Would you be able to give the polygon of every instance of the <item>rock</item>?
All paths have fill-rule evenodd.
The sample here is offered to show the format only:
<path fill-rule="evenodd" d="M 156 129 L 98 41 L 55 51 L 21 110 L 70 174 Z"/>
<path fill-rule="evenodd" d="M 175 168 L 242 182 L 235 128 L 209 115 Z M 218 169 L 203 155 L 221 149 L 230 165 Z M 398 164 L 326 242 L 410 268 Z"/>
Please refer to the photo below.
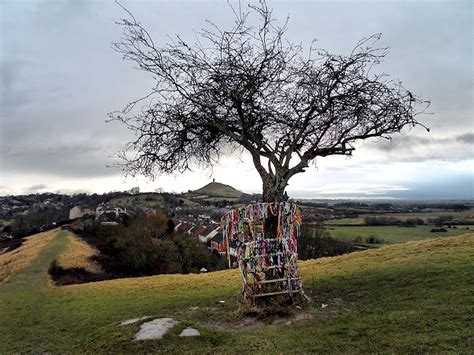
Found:
<path fill-rule="evenodd" d="M 143 317 L 137 318 L 126 320 L 121 322 L 120 325 L 121 326 L 132 324 L 140 321 L 143 320 L 150 318 L 152 316 L 145 316 Z"/>
<path fill-rule="evenodd" d="M 171 329 L 179 322 L 171 318 L 159 318 L 148 322 L 143 323 L 140 328 L 139 332 L 135 335 L 134 340 L 136 341 L 140 340 L 155 339 L 159 339 Z"/>
<path fill-rule="evenodd" d="M 194 328 L 190 327 L 188 327 L 182 331 L 179 335 L 181 337 L 185 337 L 200 336 L 200 334 L 198 330 Z"/>

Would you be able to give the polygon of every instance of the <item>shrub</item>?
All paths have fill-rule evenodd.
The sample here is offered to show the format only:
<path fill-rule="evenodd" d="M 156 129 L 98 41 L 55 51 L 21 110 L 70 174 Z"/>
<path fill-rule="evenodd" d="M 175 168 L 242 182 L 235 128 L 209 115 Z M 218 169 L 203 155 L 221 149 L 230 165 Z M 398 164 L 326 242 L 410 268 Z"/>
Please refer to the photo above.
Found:
<path fill-rule="evenodd" d="M 67 269 L 60 267 L 55 259 L 49 267 L 48 272 L 54 282 L 58 285 L 65 285 L 82 283 L 96 281 L 100 281 L 106 279 L 108 275 L 102 274 L 95 274 L 89 272 L 83 268 L 67 268 Z"/>
<path fill-rule="evenodd" d="M 136 276 L 157 274 L 197 272 L 203 267 L 209 270 L 216 270 L 222 263 L 217 262 L 207 247 L 196 239 L 189 236 L 172 233 L 174 228 L 174 223 L 170 223 L 166 215 L 159 213 L 151 216 L 139 215 L 131 218 L 126 225 L 104 226 L 96 221 L 84 229 L 82 233 L 83 238 L 101 251 L 100 255 L 96 258 L 106 272 L 118 276 Z"/>
<path fill-rule="evenodd" d="M 369 226 L 376 226 L 395 225 L 399 225 L 403 223 L 401 220 L 394 217 L 378 216 L 368 216 L 364 218 L 364 223 Z"/>
<path fill-rule="evenodd" d="M 430 230 L 431 233 L 442 232 L 447 232 L 447 229 L 443 228 L 434 228 Z"/>
<path fill-rule="evenodd" d="M 358 236 L 354 238 L 353 242 L 357 243 L 361 243 L 363 242 L 362 237 Z"/>
<path fill-rule="evenodd" d="M 418 217 L 409 217 L 411 218 L 407 218 L 405 222 L 406 225 L 409 226 L 424 225 L 425 223 L 423 219 Z"/>
<path fill-rule="evenodd" d="M 366 237 L 365 242 L 368 244 L 382 244 L 386 242 L 382 239 L 376 236 L 368 236 L 370 237 Z"/>
<path fill-rule="evenodd" d="M 303 226 L 300 237 L 298 241 L 298 253 L 299 259 L 304 260 L 328 256 L 334 256 L 352 252 L 357 250 L 352 244 L 337 240 L 329 236 L 329 233 L 321 227 L 315 227 Z"/>

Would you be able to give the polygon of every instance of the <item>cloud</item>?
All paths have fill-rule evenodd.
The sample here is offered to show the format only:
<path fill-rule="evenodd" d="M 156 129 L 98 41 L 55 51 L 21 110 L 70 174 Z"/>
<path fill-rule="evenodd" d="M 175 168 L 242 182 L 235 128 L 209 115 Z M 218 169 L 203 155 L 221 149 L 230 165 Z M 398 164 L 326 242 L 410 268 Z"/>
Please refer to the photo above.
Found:
<path fill-rule="evenodd" d="M 388 192 L 401 191 L 407 191 L 411 189 L 403 186 L 396 185 L 376 184 L 372 184 L 354 183 L 348 184 L 341 183 L 335 184 L 325 185 L 318 189 L 314 190 L 314 191 L 324 195 L 345 194 L 351 194 L 374 195 L 387 194 Z"/>
<path fill-rule="evenodd" d="M 29 101 L 30 101 L 33 94 L 32 90 L 28 86 L 28 73 L 30 65 L 28 61 L 18 57 L 12 57 L 7 59 L 3 59 L 0 63 L 0 99 L 1 107 L 0 111 L 3 116 L 9 113 L 15 109 L 22 106 Z"/>
<path fill-rule="evenodd" d="M 24 189 L 24 193 L 27 194 L 31 194 L 40 192 L 41 190 L 45 190 L 49 189 L 49 186 L 44 184 L 36 184 L 38 185 L 33 185 L 28 187 Z"/>
<path fill-rule="evenodd" d="M 108 179 L 103 188 L 114 189 L 111 176 L 119 172 L 105 167 L 113 162 L 108 158 L 130 140 L 129 132 L 114 124 L 105 125 L 106 113 L 122 107 L 128 102 L 143 95 L 154 83 L 148 74 L 134 70 L 110 49 L 110 43 L 120 38 L 120 29 L 113 23 L 125 14 L 114 2 L 74 1 L 10 1 L 3 3 L 1 58 L 0 63 L 0 160 L 3 185 L 30 186 L 35 179 L 55 188 L 59 182 L 73 189 L 78 180 L 96 177 Z M 392 141 L 360 144 L 352 161 L 340 161 L 333 157 L 320 159 L 341 162 L 340 166 L 324 168 L 331 175 L 329 181 L 352 181 L 342 177 L 346 171 L 352 174 L 357 170 L 366 175 L 358 182 L 370 180 L 366 169 L 372 164 L 378 167 L 370 170 L 370 176 L 382 175 L 389 164 L 396 161 L 413 162 L 439 160 L 452 162 L 473 158 L 474 133 L 465 130 L 472 125 L 472 85 L 471 81 L 472 45 L 471 37 L 472 19 L 470 2 L 443 3 L 383 2 L 374 7 L 372 2 L 358 2 L 346 3 L 343 12 L 338 2 L 276 2 L 272 5 L 277 18 L 283 19 L 290 13 L 289 36 L 291 41 L 309 43 L 315 36 L 321 39 L 321 46 L 335 53 L 347 53 L 359 39 L 372 33 L 383 32 L 382 46 L 389 45 L 393 50 L 379 69 L 403 81 L 408 88 L 432 101 L 434 115 L 425 117 L 426 122 L 439 136 L 414 134 L 394 137 Z M 192 30 L 201 28 L 206 18 L 225 24 L 231 15 L 227 6 L 220 2 L 180 2 L 163 1 L 130 3 L 130 8 L 158 42 L 167 41 L 166 34 L 181 33 L 185 39 L 194 40 Z M 221 176 L 236 182 L 242 190 L 250 186 L 260 189 L 261 183 L 251 164 L 235 170 L 221 161 Z M 388 192 L 391 187 L 413 187 L 409 184 L 379 181 L 374 186 L 355 187 L 355 193 L 372 194 Z M 169 189 L 187 190 L 194 177 L 206 175 L 199 172 L 194 175 L 188 174 L 179 187 L 171 181 Z M 300 183 L 316 186 L 309 178 Z M 451 136 L 441 137 L 442 132 L 449 132 Z M 4 186 L 0 190 L 7 191 L 12 187 Z M 449 25 L 439 27 L 440 21 Z M 448 182 L 455 178 L 446 176 Z"/>
<path fill-rule="evenodd" d="M 382 160 L 386 162 L 415 162 L 435 160 L 448 161 L 456 161 L 472 159 L 474 156 L 474 133 L 463 133 L 446 137 L 432 136 L 419 136 L 415 135 L 395 136 L 390 140 L 382 140 L 369 142 L 361 145 L 359 150 L 363 152 L 366 156 L 367 161 L 379 162 Z"/>
<path fill-rule="evenodd" d="M 456 138 L 457 141 L 468 144 L 474 144 L 474 133 L 465 133 L 467 134 L 458 135 Z"/>
<path fill-rule="evenodd" d="M 67 143 L 53 140 L 49 142 L 45 142 L 27 145 L 19 145 L 12 147 L 2 146 L 2 168 L 10 172 L 21 173 L 25 174 L 29 173 L 67 177 L 87 177 L 110 176 L 116 174 L 118 170 L 106 167 L 113 160 L 109 158 L 110 152 L 108 148 L 101 145 L 100 142 L 83 140 L 83 141 Z"/>

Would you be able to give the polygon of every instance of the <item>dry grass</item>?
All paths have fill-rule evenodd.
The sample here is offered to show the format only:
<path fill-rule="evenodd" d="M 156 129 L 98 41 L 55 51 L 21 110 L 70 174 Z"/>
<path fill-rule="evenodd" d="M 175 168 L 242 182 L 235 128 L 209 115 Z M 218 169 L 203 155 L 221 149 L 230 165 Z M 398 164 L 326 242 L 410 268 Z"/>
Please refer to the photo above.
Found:
<path fill-rule="evenodd" d="M 295 353 L 472 353 L 472 299 L 473 290 L 472 279 L 474 256 L 474 234 L 401 244 L 340 256 L 300 262 L 305 289 L 311 300 L 301 313 L 297 310 L 295 318 L 266 319 L 263 323 L 240 317 L 237 313 L 241 296 L 239 292 L 241 284 L 238 270 L 229 270 L 197 275 L 164 275 L 113 280 L 66 286 L 44 288 L 44 282 L 35 282 L 38 278 L 44 280 L 48 267 L 68 243 L 66 231 L 50 242 L 33 264 L 8 283 L 0 285 L 0 353 L 64 352 L 91 353 L 246 353 L 251 349 L 257 353 L 275 353 L 275 349 L 288 349 Z M 139 327 L 138 323 L 129 327 L 118 327 L 120 321 L 141 316 L 173 317 L 183 323 L 162 339 L 156 341 L 136 342 L 131 341 Z M 177 336 L 185 326 L 194 326 L 203 335 L 197 339 L 183 339 Z"/>
<path fill-rule="evenodd" d="M 18 248 L 10 252 L 0 255 L 0 283 L 4 283 L 16 274 L 27 267 L 35 260 L 46 245 L 56 236 L 58 229 L 55 229 L 50 231 L 37 234 L 27 237 L 22 245 Z"/>
<path fill-rule="evenodd" d="M 386 246 L 379 248 L 338 256 L 305 261 L 299 263 L 300 274 L 304 281 L 346 274 L 354 272 L 366 272 L 404 265 L 411 263 L 428 262 L 451 249 L 456 252 L 473 254 L 474 246 L 474 234 L 467 234 L 459 237 L 439 238 L 427 241 L 418 241 Z M 189 291 L 204 291 L 215 288 L 239 288 L 241 277 L 237 268 L 204 274 L 177 275 L 160 275 L 145 277 L 119 279 L 64 287 L 67 291 L 90 289 L 99 289 L 105 292 L 112 292 L 119 289 L 131 293 L 141 290 L 147 290 L 159 293 L 179 293 Z"/>
<path fill-rule="evenodd" d="M 418 263 L 424 261 L 429 261 L 444 253 L 452 249 L 459 249 L 459 253 L 466 253 L 473 254 L 474 246 L 474 233 L 469 233 L 457 237 L 439 238 L 429 240 L 408 242 L 403 244 L 389 245 L 374 249 L 333 257 L 323 258 L 305 261 L 300 263 L 299 269 L 303 279 L 313 273 L 315 269 L 326 276 L 333 275 L 344 274 L 350 272 L 368 272 L 372 270 L 379 270 L 385 268 L 392 268 L 410 263 Z"/>
<path fill-rule="evenodd" d="M 65 290 L 82 289 L 97 289 L 106 292 L 112 292 L 118 289 L 126 293 L 133 293 L 141 290 L 157 292 L 157 294 L 164 293 L 178 293 L 192 291 L 194 292 L 211 290 L 216 288 L 229 287 L 240 287 L 240 283 L 241 277 L 237 269 L 209 273 L 197 274 L 172 274 L 130 278 L 125 278 L 75 285 L 62 286 L 61 289 Z"/>
<path fill-rule="evenodd" d="M 102 269 L 98 263 L 92 260 L 92 256 L 98 255 L 99 251 L 88 244 L 80 238 L 74 235 L 70 234 L 67 237 L 68 241 L 67 246 L 64 251 L 60 253 L 57 259 L 57 265 L 65 269 L 72 268 L 82 268 L 91 273 L 101 273 Z"/>

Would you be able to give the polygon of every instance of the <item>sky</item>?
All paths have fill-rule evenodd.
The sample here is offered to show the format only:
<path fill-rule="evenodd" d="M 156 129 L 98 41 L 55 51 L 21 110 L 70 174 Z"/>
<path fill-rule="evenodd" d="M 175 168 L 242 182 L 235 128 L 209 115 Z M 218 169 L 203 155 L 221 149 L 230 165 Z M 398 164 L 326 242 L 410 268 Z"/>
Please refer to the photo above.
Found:
<path fill-rule="evenodd" d="M 90 0 L 37 1 L 32 0 L 0 0 L 0 195 L 48 192 L 67 193 L 121 191 L 138 185 L 142 191 L 154 191 L 160 188 L 170 192 L 181 192 L 199 188 L 214 179 L 246 192 L 261 192 L 261 182 L 248 156 L 225 155 L 212 170 L 195 167 L 185 174 L 161 175 L 152 181 L 143 177 L 125 177 L 118 168 L 109 167 L 115 163 L 114 155 L 134 136 L 117 122 L 106 122 L 108 112 L 121 109 L 129 102 L 146 94 L 154 83 L 150 76 L 135 69 L 111 48 L 111 43 L 120 40 L 121 28 L 115 22 L 127 15 L 114 1 Z M 286 191 L 294 198 L 409 199 L 474 199 L 473 36 L 473 6 L 471 1 L 267 1 L 277 20 L 289 17 L 287 39 L 308 46 L 312 39 L 318 39 L 318 46 L 336 54 L 348 54 L 359 39 L 381 32 L 380 46 L 390 46 L 390 53 L 378 69 L 403 82 L 408 89 L 431 101 L 430 114 L 419 118 L 432 132 L 419 128 L 404 131 L 391 139 L 359 142 L 353 157 L 327 157 L 319 159 L 304 174 L 295 175 Z M 186 40 L 193 40 L 195 32 L 206 26 L 205 18 L 225 27 L 232 21 L 232 14 L 225 1 L 141 1 L 121 0 L 123 4 L 151 34 L 155 42 L 163 44 L 169 36 L 179 34 Z"/>

